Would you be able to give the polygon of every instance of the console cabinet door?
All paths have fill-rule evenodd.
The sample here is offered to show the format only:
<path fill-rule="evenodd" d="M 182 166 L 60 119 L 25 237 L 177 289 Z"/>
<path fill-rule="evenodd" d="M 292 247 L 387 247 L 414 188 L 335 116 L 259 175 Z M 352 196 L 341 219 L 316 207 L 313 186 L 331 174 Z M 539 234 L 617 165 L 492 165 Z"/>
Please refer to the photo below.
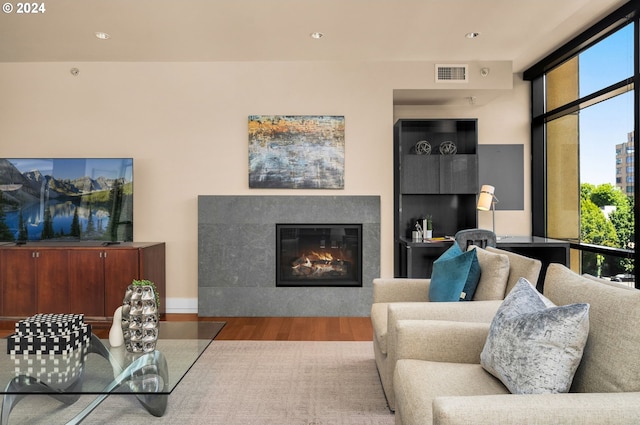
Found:
<path fill-rule="evenodd" d="M 69 300 L 70 296 L 69 291 L 68 268 L 68 251 L 57 249 L 39 249 L 36 254 L 37 309 L 37 313 L 65 313 L 69 311 Z"/>
<path fill-rule="evenodd" d="M 87 316 L 105 316 L 104 293 L 104 251 L 101 249 L 89 249 L 85 250 L 69 250 L 69 274 L 70 296 L 70 313 L 83 314 Z"/>
<path fill-rule="evenodd" d="M 67 252 L 63 250 L 38 250 L 18 248 L 16 249 L 7 249 L 1 251 L 3 266 L 1 276 L 3 287 L 2 301 L 3 305 L 3 316 L 28 316 L 38 313 L 63 313 L 69 310 L 69 297 Z"/>
<path fill-rule="evenodd" d="M 105 280 L 104 284 L 105 302 L 105 316 L 113 316 L 115 309 L 122 305 L 123 300 L 126 288 L 130 285 L 133 279 L 139 279 L 139 249 L 110 249 L 105 251 L 106 255 L 104 259 L 105 269 Z"/>
<path fill-rule="evenodd" d="M 3 267 L 1 271 L 1 278 L 3 282 L 2 305 L 3 303 L 3 315 L 8 316 L 29 316 L 35 314 L 37 309 L 36 298 L 36 259 L 35 255 L 36 251 L 27 249 L 8 249 L 1 251 Z"/>

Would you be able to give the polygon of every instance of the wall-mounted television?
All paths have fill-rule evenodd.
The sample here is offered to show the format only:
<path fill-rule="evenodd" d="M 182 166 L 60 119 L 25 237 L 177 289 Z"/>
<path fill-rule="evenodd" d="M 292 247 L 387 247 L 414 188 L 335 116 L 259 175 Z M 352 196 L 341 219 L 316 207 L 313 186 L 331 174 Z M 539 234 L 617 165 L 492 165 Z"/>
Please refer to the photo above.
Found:
<path fill-rule="evenodd" d="M 116 242 L 133 241 L 133 158 L 0 158 L 0 241 L 20 242 L 53 240 L 58 241 L 95 241 Z"/>

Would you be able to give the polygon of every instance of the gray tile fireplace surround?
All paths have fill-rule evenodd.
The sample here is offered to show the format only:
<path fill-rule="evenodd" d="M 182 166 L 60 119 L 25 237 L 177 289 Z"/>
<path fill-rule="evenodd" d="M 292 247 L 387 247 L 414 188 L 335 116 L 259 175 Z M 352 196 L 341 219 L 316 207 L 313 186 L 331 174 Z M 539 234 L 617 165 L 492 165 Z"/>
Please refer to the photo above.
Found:
<path fill-rule="evenodd" d="M 205 317 L 220 316 L 291 316 L 295 317 L 312 316 L 369 316 L 372 296 L 372 280 L 380 275 L 380 196 L 207 196 L 198 196 L 198 314 Z M 363 252 L 362 287 L 275 287 L 276 263 L 275 255 L 276 233 L 276 223 L 337 223 L 362 224 L 362 246 Z"/>

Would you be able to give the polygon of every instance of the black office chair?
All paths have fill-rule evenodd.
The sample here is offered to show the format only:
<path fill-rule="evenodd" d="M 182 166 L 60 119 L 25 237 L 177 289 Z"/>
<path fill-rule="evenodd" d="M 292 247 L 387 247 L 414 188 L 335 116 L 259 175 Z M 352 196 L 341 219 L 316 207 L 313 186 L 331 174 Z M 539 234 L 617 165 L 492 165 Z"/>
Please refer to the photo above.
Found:
<path fill-rule="evenodd" d="M 471 244 L 482 248 L 491 247 L 496 247 L 496 240 L 497 242 L 496 234 L 492 231 L 484 229 L 479 229 L 466 229 L 458 231 L 455 235 L 455 240 L 462 251 L 466 251 Z"/>

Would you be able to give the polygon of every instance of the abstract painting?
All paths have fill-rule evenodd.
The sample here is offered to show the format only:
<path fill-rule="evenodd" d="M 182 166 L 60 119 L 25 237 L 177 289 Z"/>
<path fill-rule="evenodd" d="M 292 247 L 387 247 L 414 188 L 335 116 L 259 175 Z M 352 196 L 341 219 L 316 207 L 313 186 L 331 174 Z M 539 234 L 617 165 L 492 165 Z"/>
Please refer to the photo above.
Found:
<path fill-rule="evenodd" d="M 249 188 L 339 189 L 344 189 L 344 158 L 345 124 L 344 116 L 297 116 L 275 115 L 251 115 L 248 122 L 249 136 Z"/>

